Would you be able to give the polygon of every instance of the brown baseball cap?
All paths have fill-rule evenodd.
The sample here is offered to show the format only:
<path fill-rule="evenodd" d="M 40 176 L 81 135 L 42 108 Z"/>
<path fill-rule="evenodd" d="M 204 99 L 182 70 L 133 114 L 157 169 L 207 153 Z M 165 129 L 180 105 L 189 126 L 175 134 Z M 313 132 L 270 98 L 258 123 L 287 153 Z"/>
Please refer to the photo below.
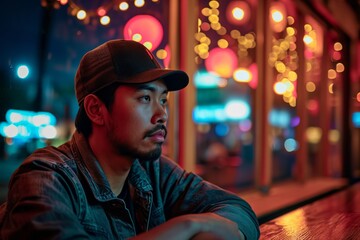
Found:
<path fill-rule="evenodd" d="M 189 81 L 188 75 L 183 71 L 166 69 L 162 68 L 153 55 L 144 45 L 136 41 L 119 39 L 106 42 L 85 54 L 81 60 L 75 76 L 75 86 L 76 96 L 79 104 L 83 101 L 86 95 L 96 92 L 113 83 L 141 84 L 161 79 L 163 80 L 169 91 L 175 91 L 186 87 Z"/>

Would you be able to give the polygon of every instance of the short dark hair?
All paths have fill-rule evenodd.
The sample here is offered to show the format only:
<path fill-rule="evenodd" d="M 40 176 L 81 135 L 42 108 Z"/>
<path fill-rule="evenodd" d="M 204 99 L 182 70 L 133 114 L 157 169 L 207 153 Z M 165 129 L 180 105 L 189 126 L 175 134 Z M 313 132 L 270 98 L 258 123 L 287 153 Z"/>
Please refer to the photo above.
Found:
<path fill-rule="evenodd" d="M 75 126 L 78 132 L 82 133 L 87 139 L 89 136 L 92 132 L 92 125 L 91 121 L 86 113 L 83 102 L 81 102 L 75 121 Z M 114 97 L 116 89 L 118 88 L 120 84 L 118 83 L 114 83 L 94 93 L 99 99 L 103 102 L 107 109 L 111 111 L 112 106 L 114 101 Z"/>

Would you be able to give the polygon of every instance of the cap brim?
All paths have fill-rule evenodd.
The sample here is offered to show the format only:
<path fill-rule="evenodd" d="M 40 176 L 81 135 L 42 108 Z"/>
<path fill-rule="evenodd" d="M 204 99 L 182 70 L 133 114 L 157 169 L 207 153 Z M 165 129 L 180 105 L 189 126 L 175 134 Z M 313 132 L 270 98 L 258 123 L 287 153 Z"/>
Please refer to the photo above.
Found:
<path fill-rule="evenodd" d="M 121 83 L 125 83 L 138 84 L 151 82 L 156 80 L 161 79 L 163 80 L 168 89 L 168 91 L 175 91 L 180 90 L 184 88 L 188 85 L 189 81 L 189 77 L 188 76 L 185 72 L 180 70 L 160 69 L 152 69 L 145 72 L 137 74 L 134 76 L 128 79 L 119 81 Z M 116 79 L 115 82 L 117 82 Z"/>

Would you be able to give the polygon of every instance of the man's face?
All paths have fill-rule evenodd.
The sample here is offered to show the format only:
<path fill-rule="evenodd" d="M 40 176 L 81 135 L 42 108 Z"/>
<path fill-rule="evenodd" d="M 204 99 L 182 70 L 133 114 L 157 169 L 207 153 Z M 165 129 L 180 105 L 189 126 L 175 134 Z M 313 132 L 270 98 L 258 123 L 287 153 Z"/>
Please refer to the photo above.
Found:
<path fill-rule="evenodd" d="M 161 80 L 139 85 L 129 85 L 121 86 L 115 91 L 114 102 L 112 107 L 106 120 L 106 130 L 111 144 L 120 155 L 147 160 L 157 159 L 161 154 L 161 147 L 166 138 L 167 104 L 167 88 Z"/>

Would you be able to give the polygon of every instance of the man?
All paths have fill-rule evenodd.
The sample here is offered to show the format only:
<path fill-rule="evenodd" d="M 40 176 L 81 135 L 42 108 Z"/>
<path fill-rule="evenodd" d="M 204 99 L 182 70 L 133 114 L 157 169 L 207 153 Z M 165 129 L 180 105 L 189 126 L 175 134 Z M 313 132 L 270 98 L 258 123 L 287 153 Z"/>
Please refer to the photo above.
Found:
<path fill-rule="evenodd" d="M 237 196 L 203 180 L 195 174 L 185 172 L 176 163 L 161 155 L 161 147 L 166 138 L 167 106 L 167 92 L 183 89 L 188 83 L 188 77 L 184 71 L 162 69 L 151 53 L 141 44 L 133 41 L 113 40 L 103 44 L 84 55 L 80 63 L 75 79 L 75 89 L 80 108 L 75 123 L 77 130 L 69 141 L 57 148 L 48 146 L 31 154 L 14 174 L 10 182 L 7 201 L 0 209 L 1 239 L 126 239 L 130 238 L 141 239 L 258 239 L 259 235 L 258 223 L 255 214 L 247 203 Z"/>

